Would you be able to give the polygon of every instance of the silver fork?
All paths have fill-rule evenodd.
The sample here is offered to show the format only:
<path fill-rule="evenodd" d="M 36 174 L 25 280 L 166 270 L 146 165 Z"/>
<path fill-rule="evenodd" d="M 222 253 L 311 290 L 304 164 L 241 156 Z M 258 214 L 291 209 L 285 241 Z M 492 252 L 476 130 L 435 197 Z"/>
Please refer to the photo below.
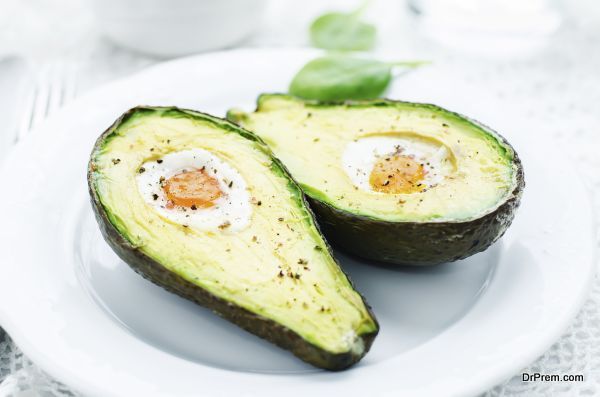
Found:
<path fill-rule="evenodd" d="M 26 82 L 24 90 L 14 93 L 16 95 L 22 94 L 17 100 L 19 105 L 17 108 L 21 118 L 17 121 L 16 132 L 8 131 L 4 133 L 13 133 L 9 138 L 17 141 L 21 139 L 40 123 L 55 111 L 74 97 L 76 92 L 76 70 L 72 64 L 61 62 L 52 62 L 42 65 L 36 72 L 28 73 L 34 77 Z M 4 330 L 0 326 L 0 343 L 4 341 L 6 334 Z M 24 62 L 20 67 L 26 68 Z"/>
<path fill-rule="evenodd" d="M 21 95 L 17 100 L 18 104 L 17 111 L 19 115 L 14 135 L 17 141 L 23 138 L 42 122 L 62 106 L 74 98 L 76 91 L 76 69 L 74 64 L 57 61 L 43 64 L 28 75 L 32 76 L 26 83 Z M 0 395 L 13 395 L 20 394 L 22 378 L 31 369 L 25 368 L 17 368 L 7 374 L 0 373 Z M 48 391 L 48 395 L 59 396 L 76 396 L 64 387 L 37 369 L 36 376 L 41 388 L 45 387 L 57 391 L 55 392 Z M 7 334 L 0 326 L 0 346 L 7 343 Z"/>
<path fill-rule="evenodd" d="M 76 69 L 73 64 L 60 61 L 53 61 L 42 65 L 38 69 L 29 85 L 30 85 L 22 99 L 20 109 L 22 109 L 21 116 L 17 126 L 17 140 L 21 139 L 42 122 L 75 96 L 76 92 Z"/>
<path fill-rule="evenodd" d="M 2 133 L 10 133 L 9 140 L 19 141 L 55 111 L 74 97 L 76 92 L 76 70 L 73 65 L 63 62 L 49 62 L 34 70 L 28 70 L 26 74 L 28 78 L 23 87 L 12 94 L 18 96 L 16 110 L 17 115 L 16 131 L 5 131 Z M 0 343 L 4 341 L 6 334 L 0 326 Z M 27 69 L 32 69 L 24 62 L 20 62 L 19 67 Z M 3 142 L 8 145 L 11 142 Z"/>

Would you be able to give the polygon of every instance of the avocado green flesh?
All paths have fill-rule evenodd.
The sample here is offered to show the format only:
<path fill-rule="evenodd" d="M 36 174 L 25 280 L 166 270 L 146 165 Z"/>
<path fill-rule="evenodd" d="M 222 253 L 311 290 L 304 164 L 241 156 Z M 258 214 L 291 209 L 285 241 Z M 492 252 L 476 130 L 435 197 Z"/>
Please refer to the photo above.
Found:
<path fill-rule="evenodd" d="M 172 108 L 137 108 L 98 141 L 90 162 L 90 188 L 97 206 L 110 224 L 104 226 L 115 230 L 130 245 L 168 271 L 215 297 L 294 332 L 307 342 L 331 354 L 351 352 L 360 357 L 369 349 L 360 336 L 377 333 L 378 326 L 362 298 L 339 267 L 319 232 L 298 188 L 260 140 L 228 122 L 199 113 Z M 234 234 L 225 230 L 201 231 L 179 224 L 163 217 L 142 199 L 135 179 L 141 165 L 170 153 L 195 148 L 207 150 L 237 170 L 246 181 L 253 204 L 250 225 Z M 268 338 L 268 330 L 259 334 Z"/>
<path fill-rule="evenodd" d="M 512 192 L 517 182 L 513 150 L 496 135 L 463 117 L 432 105 L 387 101 L 358 102 L 347 104 L 332 104 L 307 102 L 286 95 L 266 94 L 259 98 L 257 111 L 250 113 L 230 112 L 228 117 L 260 136 L 287 167 L 306 193 L 311 198 L 346 212 L 373 219 L 395 222 L 429 222 L 462 221 L 478 218 L 500 206 Z M 446 149 L 453 171 L 439 183 L 423 192 L 392 194 L 356 188 L 343 166 L 343 154 L 349 144 L 373 136 L 381 136 L 411 140 L 426 140 Z"/>

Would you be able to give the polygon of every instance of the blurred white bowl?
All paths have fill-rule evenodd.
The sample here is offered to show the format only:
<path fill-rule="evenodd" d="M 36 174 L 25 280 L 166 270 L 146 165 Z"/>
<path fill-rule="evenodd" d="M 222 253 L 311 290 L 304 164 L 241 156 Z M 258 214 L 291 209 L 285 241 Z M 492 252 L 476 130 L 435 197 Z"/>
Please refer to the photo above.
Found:
<path fill-rule="evenodd" d="M 133 50 L 164 57 L 171 57 L 223 48 L 236 44 L 245 38 L 256 29 L 261 21 L 265 4 L 264 0 L 92 0 L 92 7 L 99 27 L 103 33 L 116 43 Z"/>

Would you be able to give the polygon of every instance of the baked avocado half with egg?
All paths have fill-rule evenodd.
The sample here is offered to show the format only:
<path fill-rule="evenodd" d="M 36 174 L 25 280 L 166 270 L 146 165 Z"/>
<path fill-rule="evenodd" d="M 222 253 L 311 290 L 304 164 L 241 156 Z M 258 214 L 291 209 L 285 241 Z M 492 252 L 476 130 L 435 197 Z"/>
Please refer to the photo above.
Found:
<path fill-rule="evenodd" d="M 126 112 L 96 141 L 89 164 L 88 181 L 92 205 L 103 236 L 115 252 L 139 274 L 170 291 L 210 309 L 227 320 L 289 351 L 310 364 L 330 370 L 341 370 L 359 361 L 368 351 L 378 331 L 378 324 L 369 307 L 340 268 L 318 228 L 300 189 L 280 162 L 274 158 L 260 138 L 228 121 L 193 111 L 169 107 L 137 107 Z"/>
<path fill-rule="evenodd" d="M 505 139 L 490 129 L 468 118 L 434 105 L 387 100 L 335 103 L 307 101 L 283 94 L 264 94 L 259 97 L 257 109 L 250 114 L 236 109 L 228 111 L 228 118 L 259 135 L 286 166 L 307 195 L 327 239 L 333 244 L 364 258 L 395 264 L 432 265 L 464 258 L 486 249 L 502 235 L 512 222 L 524 187 L 523 169 L 516 152 Z"/>

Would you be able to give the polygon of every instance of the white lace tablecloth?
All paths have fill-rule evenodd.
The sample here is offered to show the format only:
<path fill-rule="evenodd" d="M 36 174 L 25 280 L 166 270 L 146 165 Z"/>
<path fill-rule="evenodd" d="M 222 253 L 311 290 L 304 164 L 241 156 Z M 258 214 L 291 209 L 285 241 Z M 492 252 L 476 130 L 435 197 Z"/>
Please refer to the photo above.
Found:
<path fill-rule="evenodd" d="M 584 180 L 592 192 L 597 224 L 600 223 L 600 11 L 592 0 L 569 3 L 570 8 L 563 10 L 564 19 L 562 28 L 552 37 L 544 51 L 525 57 L 514 57 L 486 59 L 453 53 L 414 35 L 408 23 L 403 4 L 395 4 L 397 14 L 389 11 L 391 2 L 377 2 L 368 16 L 383 21 L 381 47 L 397 52 L 400 59 L 406 53 L 439 59 L 462 66 L 467 80 L 486 84 L 486 89 L 513 109 L 517 103 L 520 113 L 514 117 L 527 117 L 541 127 L 537 135 L 554 142 L 565 153 L 565 157 L 546 161 L 576 161 L 580 179 Z M 157 60 L 122 50 L 100 38 L 93 28 L 87 10 L 76 0 L 48 1 L 27 1 L 7 0 L 8 8 L 26 13 L 29 21 L 41 31 L 51 28 L 52 21 L 74 19 L 77 23 L 61 24 L 61 35 L 72 37 L 76 32 L 78 40 L 64 41 L 51 52 L 48 42 L 30 37 L 23 37 L 20 45 L 25 46 L 25 53 L 39 66 L 49 62 L 67 63 L 76 70 L 78 94 L 95 86 L 130 73 L 157 62 Z M 484 396 L 600 396 L 600 279 L 596 276 L 590 295 L 579 314 L 563 335 L 543 356 L 508 380 L 485 393 Z M 78 394 L 50 378 L 26 357 L 0 328 L 0 396 L 74 396 Z M 299 4 L 273 1 L 263 29 L 245 45 L 306 45 L 305 32 L 308 21 L 323 10 L 322 1 L 304 1 Z M 521 372 L 551 374 L 584 374 L 584 382 L 521 382 Z M 13 42 L 8 46 L 0 40 L 0 53 L 22 48 Z M 9 22 L 0 18 L 0 39 L 2 30 Z M 45 11 L 52 17 L 37 20 Z M 51 33 L 47 40 L 57 40 Z M 562 188 L 562 183 L 548 189 Z"/>

